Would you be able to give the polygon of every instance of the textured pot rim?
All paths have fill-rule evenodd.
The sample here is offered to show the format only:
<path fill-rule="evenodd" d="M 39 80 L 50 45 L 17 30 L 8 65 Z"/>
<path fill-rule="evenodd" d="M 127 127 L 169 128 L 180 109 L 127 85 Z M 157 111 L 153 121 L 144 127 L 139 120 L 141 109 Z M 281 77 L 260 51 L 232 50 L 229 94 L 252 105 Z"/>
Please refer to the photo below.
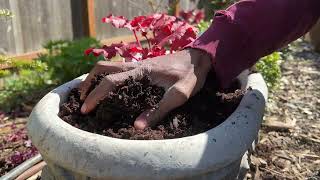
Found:
<path fill-rule="evenodd" d="M 170 174 L 170 177 L 184 177 L 216 170 L 227 166 L 233 162 L 239 160 L 246 151 L 250 148 L 252 143 L 256 138 L 260 127 L 266 101 L 267 97 L 267 88 L 261 74 L 255 73 L 248 76 L 246 72 L 245 74 L 239 77 L 244 88 L 251 87 L 253 90 L 246 93 L 237 109 L 223 122 L 218 126 L 205 132 L 192 136 L 182 138 L 162 140 L 130 140 L 118 139 L 91 133 L 76 128 L 65 122 L 57 116 L 60 101 L 70 89 L 80 83 L 85 77 L 84 75 L 57 88 L 45 96 L 36 106 L 30 116 L 29 121 L 27 126 L 29 135 L 35 145 L 46 160 L 72 171 L 92 177 L 160 177 Z"/>

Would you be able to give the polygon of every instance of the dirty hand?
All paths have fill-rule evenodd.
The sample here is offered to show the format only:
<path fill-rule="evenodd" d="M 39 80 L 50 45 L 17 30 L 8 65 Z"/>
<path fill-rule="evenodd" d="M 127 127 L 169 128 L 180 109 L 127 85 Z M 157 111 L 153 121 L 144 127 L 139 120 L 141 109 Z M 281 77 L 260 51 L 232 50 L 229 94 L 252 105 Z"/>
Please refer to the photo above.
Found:
<path fill-rule="evenodd" d="M 111 62 L 101 61 L 97 63 L 85 80 L 80 84 L 81 99 L 85 101 L 80 111 L 84 114 L 88 113 L 96 107 L 100 100 L 104 99 L 116 86 L 122 83 L 131 76 L 135 79 L 141 78 L 145 75 L 149 75 L 151 78 L 151 83 L 165 88 L 166 92 L 159 104 L 158 108 L 149 109 L 137 117 L 134 125 L 136 129 L 143 129 L 147 127 L 155 125 L 159 121 L 169 112 L 185 103 L 189 98 L 200 90 L 204 84 L 207 74 L 211 67 L 210 56 L 202 51 L 193 49 L 187 49 L 176 53 L 163 56 L 161 56 L 138 62 Z M 116 73 L 105 76 L 99 85 L 86 97 L 87 92 L 95 75 L 101 74 L 102 73 Z"/>

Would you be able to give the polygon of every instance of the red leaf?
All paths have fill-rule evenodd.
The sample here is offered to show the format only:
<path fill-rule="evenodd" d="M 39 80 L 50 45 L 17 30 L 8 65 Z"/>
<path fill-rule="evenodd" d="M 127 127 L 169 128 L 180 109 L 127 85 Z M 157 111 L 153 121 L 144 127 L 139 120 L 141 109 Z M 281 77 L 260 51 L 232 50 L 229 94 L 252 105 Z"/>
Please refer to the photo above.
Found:
<path fill-rule="evenodd" d="M 112 44 L 109 46 L 105 45 L 101 48 L 91 48 L 85 51 L 86 54 L 88 55 L 92 53 L 93 55 L 97 57 L 101 55 L 106 59 L 110 59 L 116 56 L 117 52 L 119 51 L 116 49 L 125 45 L 121 42 L 121 43 L 116 44 Z"/>
<path fill-rule="evenodd" d="M 29 139 L 25 141 L 24 142 L 25 147 L 32 147 L 32 143 L 30 139 Z"/>
<path fill-rule="evenodd" d="M 152 48 L 151 55 L 150 53 L 148 57 L 150 57 L 148 58 L 155 57 L 165 55 L 166 51 L 165 48 L 158 46 L 153 46 Z"/>
<path fill-rule="evenodd" d="M 16 151 L 12 155 L 7 158 L 7 163 L 13 165 L 14 167 L 20 164 L 28 159 L 29 159 L 37 154 L 38 152 L 36 148 L 32 146 L 32 147 L 29 148 L 25 151 L 20 152 Z"/>
<path fill-rule="evenodd" d="M 196 38 L 196 34 L 195 32 L 192 28 L 188 28 L 182 37 L 178 38 L 177 38 L 172 42 L 171 49 L 170 48 L 171 52 L 173 50 L 175 51 L 179 50 L 195 40 Z"/>
<path fill-rule="evenodd" d="M 188 22 L 191 22 L 193 17 L 193 10 L 189 10 L 191 11 L 181 11 L 179 12 L 179 16 L 184 20 Z"/>
<path fill-rule="evenodd" d="M 135 46 L 134 47 L 128 48 L 128 51 L 133 54 L 135 53 L 139 53 L 143 52 L 143 49 L 141 47 Z"/>
<path fill-rule="evenodd" d="M 130 24 L 132 28 L 133 29 L 137 31 L 139 31 L 141 28 L 141 23 L 147 18 L 144 16 L 138 16 L 136 17 L 130 21 Z"/>
<path fill-rule="evenodd" d="M 84 53 L 84 54 L 88 56 L 90 54 L 91 54 L 94 48 L 88 48 L 90 49 L 86 49 Z"/>
<path fill-rule="evenodd" d="M 189 11 L 180 11 L 179 14 L 180 18 L 187 22 L 192 24 L 196 24 L 198 23 L 205 18 L 205 14 L 203 10 L 191 10 Z"/>
<path fill-rule="evenodd" d="M 164 46 L 165 44 L 169 44 L 169 45 L 173 44 L 173 42 L 177 43 L 177 42 L 181 43 L 183 41 L 177 41 L 183 38 L 186 40 L 184 41 L 190 41 L 190 40 L 195 38 L 197 30 L 197 29 L 185 22 L 179 22 L 173 24 L 172 31 L 173 33 L 169 36 L 165 38 L 164 38 L 159 42 L 159 46 Z M 178 44 L 177 47 L 181 47 L 181 44 Z M 185 35 L 186 31 L 188 33 Z M 189 39 L 190 38 L 192 39 Z"/>
<path fill-rule="evenodd" d="M 145 18 L 143 22 L 141 22 L 141 27 L 146 28 L 152 28 L 152 23 L 156 20 L 154 16 L 149 16 Z"/>
<path fill-rule="evenodd" d="M 90 48 L 85 51 L 86 55 L 92 54 L 96 56 L 102 56 L 106 59 L 110 59 L 118 54 L 122 57 L 127 61 L 137 61 L 159 56 L 167 54 L 166 53 L 165 45 L 169 45 L 170 50 L 173 51 L 179 50 L 189 43 L 193 41 L 196 37 L 196 29 L 185 21 L 179 21 L 176 17 L 163 14 L 154 14 L 147 16 L 140 16 L 134 17 L 130 22 L 122 16 L 116 16 L 110 15 L 103 19 L 103 22 L 110 23 L 114 26 L 118 28 L 127 28 L 133 32 L 136 38 L 136 42 L 128 44 L 121 43 L 117 44 L 113 44 L 109 46 L 104 46 L 100 48 Z M 203 15 L 202 11 L 196 14 L 192 11 L 189 11 L 181 14 L 182 17 L 194 19 L 195 18 L 200 19 Z M 137 37 L 137 32 L 140 32 L 142 36 L 146 38 L 148 42 L 148 48 L 142 47 Z M 147 34 L 153 34 L 153 38 L 147 36 Z"/>
<path fill-rule="evenodd" d="M 25 139 L 27 139 L 27 133 L 25 129 L 22 128 L 6 136 L 4 139 L 5 142 L 15 142 Z"/>
<path fill-rule="evenodd" d="M 153 25 L 156 30 L 159 27 L 165 26 L 169 24 L 172 24 L 176 19 L 176 17 L 167 15 L 165 14 L 161 14 L 161 16 L 156 19 L 156 21 Z"/>
<path fill-rule="evenodd" d="M 122 28 L 126 26 L 124 25 L 127 25 L 128 20 L 125 17 L 121 16 L 114 16 L 111 14 L 106 17 L 102 18 L 102 22 L 107 23 L 111 23 L 114 27 L 118 28 Z"/>
<path fill-rule="evenodd" d="M 141 60 L 141 58 L 137 57 L 137 53 L 139 56 L 140 52 L 141 54 L 143 50 L 137 43 L 131 43 L 129 44 L 125 44 L 124 46 L 116 48 L 117 52 L 120 56 L 124 58 L 128 61 L 131 61 L 133 59 L 139 61 L 137 60 Z"/>
<path fill-rule="evenodd" d="M 24 161 L 23 154 L 17 151 L 15 153 L 8 158 L 9 163 L 15 166 L 20 164 Z"/>
<path fill-rule="evenodd" d="M 196 14 L 194 18 L 194 23 L 198 24 L 199 22 L 205 18 L 205 14 L 203 10 L 199 10 Z"/>
<path fill-rule="evenodd" d="M 170 34 L 171 36 L 173 32 L 172 31 L 172 27 L 173 23 L 169 24 L 165 26 L 160 27 L 156 30 L 154 30 L 155 34 L 154 42 L 155 44 L 159 44 L 162 40 L 170 36 Z"/>
<path fill-rule="evenodd" d="M 142 32 L 141 35 L 143 36 L 147 36 L 147 32 Z"/>

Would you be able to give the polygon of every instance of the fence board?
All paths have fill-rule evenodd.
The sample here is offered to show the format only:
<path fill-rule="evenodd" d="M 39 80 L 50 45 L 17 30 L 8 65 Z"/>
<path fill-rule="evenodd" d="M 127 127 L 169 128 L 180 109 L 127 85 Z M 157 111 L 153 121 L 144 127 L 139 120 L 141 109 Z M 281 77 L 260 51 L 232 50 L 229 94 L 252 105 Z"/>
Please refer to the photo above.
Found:
<path fill-rule="evenodd" d="M 14 41 L 13 25 L 11 19 L 4 18 L 0 18 L 0 54 L 8 54 L 6 53 L 15 51 L 16 47 Z M 0 9 L 10 9 L 10 7 L 9 0 L 1 0 L 0 3 Z"/>
<path fill-rule="evenodd" d="M 8 8 L 13 12 L 14 16 L 13 18 L 6 21 L 1 19 L 0 24 L 0 31 L 5 33 L 2 35 L 8 39 L 1 38 L 0 47 L 3 49 L 2 54 L 17 54 L 40 49 L 44 43 L 50 40 L 63 39 L 73 39 L 72 17 L 70 0 L 33 0 L 31 1 L 5 0 L 1 1 L 0 8 Z"/>
<path fill-rule="evenodd" d="M 88 14 L 86 14 L 88 9 L 88 0 L 25 0 L 0 0 L 0 8 L 6 8 L 12 11 L 14 15 L 13 19 L 6 20 L 0 19 L 0 54 L 10 55 L 17 55 L 39 50 L 44 44 L 50 40 L 73 39 L 83 37 L 91 34 L 88 30 Z M 91 0 L 94 4 L 93 8 L 94 21 L 96 28 L 96 37 L 100 40 L 132 34 L 126 30 L 121 30 L 113 28 L 110 25 L 101 23 L 101 18 L 111 13 L 124 16 L 130 18 L 134 16 L 149 14 L 153 12 L 148 0 Z M 160 5 L 160 9 L 163 10 L 167 9 L 168 4 L 168 0 L 158 0 L 154 1 L 150 0 L 150 1 Z"/>
<path fill-rule="evenodd" d="M 192 1 L 184 0 L 180 0 L 179 3 L 180 9 L 183 10 L 192 10 L 197 8 L 197 3 L 198 5 L 199 0 Z"/>

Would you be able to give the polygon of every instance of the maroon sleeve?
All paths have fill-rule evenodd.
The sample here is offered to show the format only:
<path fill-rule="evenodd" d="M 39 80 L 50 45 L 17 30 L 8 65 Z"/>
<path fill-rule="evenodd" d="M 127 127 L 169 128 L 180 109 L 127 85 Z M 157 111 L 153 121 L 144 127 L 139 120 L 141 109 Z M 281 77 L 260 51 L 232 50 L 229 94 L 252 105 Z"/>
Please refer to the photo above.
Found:
<path fill-rule="evenodd" d="M 201 49 L 207 52 L 212 56 L 213 66 L 222 87 L 227 87 L 233 79 L 245 69 L 250 67 L 262 57 L 269 54 L 305 34 L 316 22 L 320 14 L 320 0 L 243 0 L 231 6 L 227 10 L 219 11 L 216 13 L 212 24 L 208 30 L 191 44 L 187 46 L 189 47 Z"/>

